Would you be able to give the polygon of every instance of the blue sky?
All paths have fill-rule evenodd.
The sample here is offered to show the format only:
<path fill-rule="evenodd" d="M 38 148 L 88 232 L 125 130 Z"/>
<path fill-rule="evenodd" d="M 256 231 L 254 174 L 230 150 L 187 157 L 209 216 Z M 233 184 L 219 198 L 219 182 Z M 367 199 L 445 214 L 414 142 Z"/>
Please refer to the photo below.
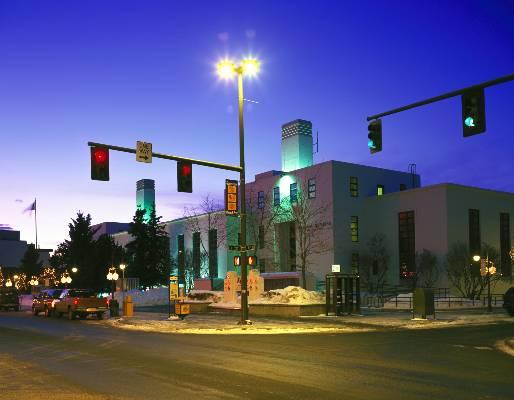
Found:
<path fill-rule="evenodd" d="M 154 151 L 234 164 L 238 162 L 236 83 L 219 82 L 213 66 L 223 56 L 257 55 L 263 62 L 259 79 L 245 81 L 245 96 L 260 103 L 245 105 L 248 181 L 257 173 L 280 168 L 280 126 L 296 117 L 311 120 L 320 138 L 319 153 L 315 155 L 315 162 L 333 159 L 407 171 L 408 163 L 416 163 L 424 185 L 451 182 L 514 192 L 512 149 L 512 110 L 514 103 L 514 82 L 486 89 L 487 133 L 466 139 L 462 138 L 459 97 L 383 118 L 383 153 L 368 154 L 366 116 L 514 72 L 514 1 L 257 1 L 251 2 L 211 1 L 180 2 L 174 1 L 0 1 L 0 137 L 4 146 L 0 164 L 0 222 L 21 230 L 24 240 L 34 241 L 33 221 L 21 212 L 37 196 L 40 245 L 50 248 L 67 236 L 67 224 L 78 210 L 91 213 L 94 221 L 130 221 L 135 209 L 135 182 L 142 178 L 156 179 L 158 212 L 166 219 L 183 216 L 184 206 L 197 203 L 207 192 L 221 200 L 225 178 L 236 178 L 235 174 L 195 166 L 193 195 L 176 193 L 176 163 L 156 159 L 152 165 L 137 164 L 133 155 L 111 152 L 111 182 L 91 182 L 87 140 L 134 147 L 137 140 L 152 141 Z"/>

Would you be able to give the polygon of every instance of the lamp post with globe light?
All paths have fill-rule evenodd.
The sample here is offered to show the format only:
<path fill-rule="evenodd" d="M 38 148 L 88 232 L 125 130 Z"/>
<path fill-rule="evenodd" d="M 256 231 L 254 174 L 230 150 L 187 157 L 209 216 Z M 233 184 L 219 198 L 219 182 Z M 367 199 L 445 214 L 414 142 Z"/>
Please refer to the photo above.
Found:
<path fill-rule="evenodd" d="M 62 275 L 60 280 L 62 284 L 63 284 L 66 289 L 68 287 L 66 286 L 72 282 L 72 278 L 71 277 L 67 271 L 65 271 Z"/>
<path fill-rule="evenodd" d="M 492 275 L 496 273 L 496 268 L 492 262 L 493 261 L 489 261 L 488 254 L 487 252 L 486 255 L 486 259 L 482 260 L 485 264 L 485 274 L 487 282 L 487 292 L 488 308 L 488 312 L 492 312 L 492 303 L 490 286 L 491 276 Z M 472 259 L 476 262 L 482 261 L 480 255 L 474 255 Z"/>
<path fill-rule="evenodd" d="M 10 278 L 7 278 L 5 285 L 7 287 L 12 287 L 13 283 L 12 285 L 12 282 Z"/>
<path fill-rule="evenodd" d="M 217 65 L 217 72 L 220 78 L 225 79 L 230 79 L 237 75 L 238 85 L 239 137 L 240 159 L 240 165 L 241 169 L 240 176 L 240 239 L 241 289 L 241 319 L 240 324 L 250 324 L 248 317 L 248 302 L 247 279 L 246 218 L 245 180 L 244 134 L 243 105 L 244 100 L 243 93 L 243 75 L 254 76 L 259 72 L 260 66 L 260 62 L 254 58 L 249 58 L 243 59 L 239 65 L 227 58 L 220 61 Z"/>
<path fill-rule="evenodd" d="M 121 284 L 122 298 L 123 306 L 125 303 L 125 284 L 124 280 L 125 280 L 124 276 L 124 272 L 126 268 L 126 265 L 123 263 L 122 262 L 119 266 L 119 267 L 122 272 L 122 280 Z"/>
<path fill-rule="evenodd" d="M 112 300 L 114 300 L 115 283 L 119 277 L 118 273 L 116 272 L 116 268 L 114 267 L 110 267 L 108 271 L 107 278 L 110 281 L 112 281 Z"/>

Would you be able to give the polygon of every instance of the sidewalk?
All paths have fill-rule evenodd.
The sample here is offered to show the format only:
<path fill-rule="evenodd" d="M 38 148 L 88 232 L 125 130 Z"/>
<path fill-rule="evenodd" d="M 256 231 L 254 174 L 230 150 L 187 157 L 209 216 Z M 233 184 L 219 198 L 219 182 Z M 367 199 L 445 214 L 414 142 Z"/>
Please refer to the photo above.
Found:
<path fill-rule="evenodd" d="M 162 313 L 136 312 L 134 317 L 111 318 L 105 323 L 117 328 L 151 332 L 193 334 L 283 334 L 316 333 L 349 333 L 373 331 L 381 329 L 429 329 L 465 326 L 476 326 L 503 323 L 514 323 L 514 319 L 502 311 L 497 311 L 492 313 L 472 311 L 465 312 L 459 311 L 440 312 L 436 314 L 437 319 L 412 319 L 411 312 L 374 312 L 364 311 L 359 315 L 335 317 L 329 316 L 302 317 L 297 319 L 281 319 L 261 317 L 252 318 L 252 325 L 238 326 L 239 317 L 234 315 L 220 314 L 194 314 L 187 316 L 184 320 L 168 319 L 168 315 Z"/>

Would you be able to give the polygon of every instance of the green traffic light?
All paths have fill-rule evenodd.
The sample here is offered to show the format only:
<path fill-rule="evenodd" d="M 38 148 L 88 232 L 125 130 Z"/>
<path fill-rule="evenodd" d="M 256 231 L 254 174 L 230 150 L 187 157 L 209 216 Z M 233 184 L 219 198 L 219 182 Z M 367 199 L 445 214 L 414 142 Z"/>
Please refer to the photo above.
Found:
<path fill-rule="evenodd" d="M 471 127 L 475 127 L 474 119 L 471 117 L 467 117 L 464 122 L 466 126 Z"/>

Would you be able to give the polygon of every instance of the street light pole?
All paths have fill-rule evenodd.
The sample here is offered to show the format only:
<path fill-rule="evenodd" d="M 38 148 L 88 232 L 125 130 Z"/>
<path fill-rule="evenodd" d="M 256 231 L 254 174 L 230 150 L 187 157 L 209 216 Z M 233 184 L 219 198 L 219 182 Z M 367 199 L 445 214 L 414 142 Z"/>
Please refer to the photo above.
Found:
<path fill-rule="evenodd" d="M 488 312 L 492 312 L 491 296 L 490 287 L 490 276 L 491 278 L 490 269 L 488 255 L 488 251 L 486 254 L 486 266 L 487 276 L 488 294 Z"/>
<path fill-rule="evenodd" d="M 240 164 L 241 169 L 240 176 L 240 242 L 241 281 L 241 319 L 240 324 L 243 325 L 247 324 L 248 318 L 248 303 L 247 280 L 246 235 L 246 215 L 245 182 L 245 168 L 244 145 L 244 130 L 243 107 L 244 98 L 243 95 L 243 72 L 242 67 L 237 68 L 238 82 L 238 97 L 239 119 L 239 130 Z"/>
<path fill-rule="evenodd" d="M 238 87 L 239 135 L 240 165 L 240 238 L 239 246 L 240 252 L 241 278 L 241 317 L 240 324 L 245 325 L 251 323 L 248 318 L 248 301 L 247 278 L 247 266 L 246 219 L 246 203 L 245 180 L 244 132 L 243 106 L 244 102 L 243 89 L 243 75 L 255 75 L 259 72 L 260 65 L 259 61 L 253 58 L 246 58 L 238 65 L 234 64 L 231 60 L 227 59 L 222 60 L 217 66 L 219 76 L 223 78 L 231 78 L 235 74 L 237 75 Z"/>

